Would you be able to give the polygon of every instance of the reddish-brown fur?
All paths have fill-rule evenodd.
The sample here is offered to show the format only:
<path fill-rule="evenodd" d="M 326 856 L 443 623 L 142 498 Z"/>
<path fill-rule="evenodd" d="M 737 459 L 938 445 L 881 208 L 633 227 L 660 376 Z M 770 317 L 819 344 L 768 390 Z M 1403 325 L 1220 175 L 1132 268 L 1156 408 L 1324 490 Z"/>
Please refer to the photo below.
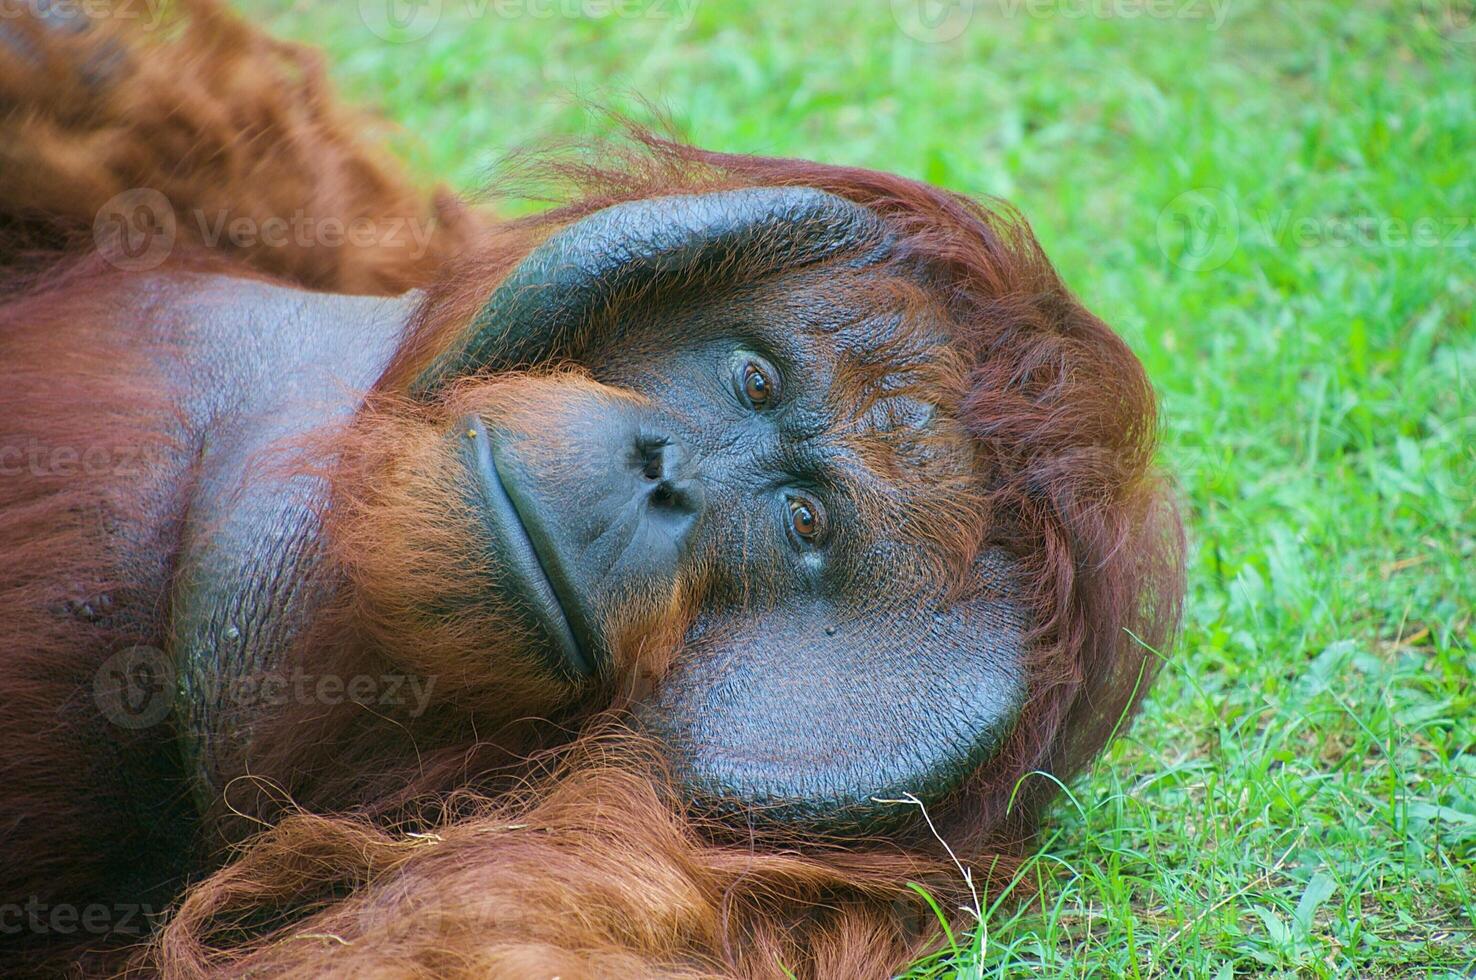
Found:
<path fill-rule="evenodd" d="M 329 102 L 311 55 L 259 36 L 209 3 L 189 2 L 185 30 L 167 44 L 118 35 L 133 51 L 148 43 L 173 71 L 121 79 L 101 103 L 64 78 L 76 52 L 59 44 L 48 93 L 35 79 L 0 73 L 0 102 L 26 107 L 0 124 L 0 173 L 40 172 L 57 161 L 104 177 L 0 186 L 1 260 L 13 271 L 0 315 L 0 447 L 102 446 L 140 461 L 83 473 L 50 463 L 0 477 L 0 732 L 7 750 L 0 771 L 10 825 L 0 828 L 0 902 L 37 894 L 54 903 L 169 901 L 168 874 L 190 866 L 201 871 L 145 946 L 85 962 L 158 974 L 370 975 L 879 977 L 893 974 L 942 938 L 909 882 L 920 882 L 949 909 L 973 900 L 959 870 L 923 820 L 886 839 L 831 841 L 761 834 L 712 823 L 684 808 L 655 752 L 620 726 L 619 706 L 658 675 L 681 631 L 681 609 L 653 606 L 618 655 L 624 688 L 604 703 L 570 703 L 532 685 L 500 700 L 475 673 L 458 656 L 496 621 L 464 623 L 450 634 L 416 633 L 412 590 L 442 588 L 426 536 L 456 536 L 455 525 L 432 525 L 435 457 L 425 438 L 450 410 L 404 399 L 409 380 L 446 347 L 510 267 L 553 227 L 622 199 L 750 185 L 805 185 L 830 190 L 879 212 L 941 283 L 929 300 L 948 314 L 963 367 L 951 398 L 976 446 L 979 477 L 970 510 L 988 515 L 988 537 L 1024 561 L 1037 624 L 1028 703 L 1004 750 L 931 817 L 940 834 L 990 893 L 1006 883 L 1056 784 L 1085 765 L 1137 704 L 1177 619 L 1181 580 L 1179 522 L 1153 464 L 1156 419 L 1152 392 L 1132 352 L 1068 293 L 1019 217 L 896 176 L 803 162 L 715 154 L 640 135 L 615 165 L 550 164 L 546 173 L 567 182 L 572 203 L 541 217 L 498 225 L 417 194 L 350 136 L 349 117 Z M 321 710 L 285 712 L 263 737 L 253 781 L 228 793 L 237 810 L 270 825 L 228 850 L 243 823 L 223 818 L 170 867 L 112 773 L 129 766 L 146 778 L 171 771 L 173 753 L 90 715 L 92 679 L 111 652 L 132 643 L 165 644 L 171 526 L 190 476 L 173 392 L 150 364 L 170 351 L 138 340 L 156 313 L 134 302 L 131 277 L 84 258 L 64 258 L 108 196 L 134 186 L 159 187 L 179 210 L 206 206 L 259 217 L 302 207 L 318 215 L 442 215 L 436 247 L 427 256 L 290 247 L 229 253 L 229 268 L 327 289 L 389 292 L 424 283 L 430 292 L 404 345 L 355 424 L 310 446 L 335 483 L 325 522 L 334 595 L 291 656 L 323 673 L 399 667 L 447 677 L 439 706 L 422 719 L 377 722 Z M 260 167 L 264 144 L 296 153 L 291 181 Z M 182 151 L 163 134 L 178 126 L 212 142 L 206 157 Z M 79 943 L 62 940 L 27 955 L 78 957 Z M 151 529 L 126 549 L 110 533 L 118 524 Z M 134 876 L 143 855 L 161 861 L 157 883 Z M 219 260 L 184 249 L 169 270 Z M 282 85 L 282 64 L 299 66 L 301 85 Z M 475 384 L 451 400 L 492 397 Z M 421 474 L 386 481 L 387 467 Z M 89 607 L 108 595 L 109 616 Z"/>

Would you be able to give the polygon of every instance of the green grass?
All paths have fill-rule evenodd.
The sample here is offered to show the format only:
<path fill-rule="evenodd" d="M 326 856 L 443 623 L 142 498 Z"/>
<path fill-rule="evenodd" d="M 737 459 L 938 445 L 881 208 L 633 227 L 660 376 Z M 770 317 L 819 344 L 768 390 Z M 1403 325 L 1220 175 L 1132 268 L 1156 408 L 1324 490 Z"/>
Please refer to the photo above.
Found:
<path fill-rule="evenodd" d="M 1049 833 L 1019 888 L 1038 899 L 993 911 L 963 956 L 918 966 L 916 976 L 1466 976 L 1476 963 L 1476 582 L 1476 177 L 1476 29 L 1465 30 L 1469 1 L 1155 0 L 1151 8 L 1206 16 L 1075 16 L 1084 10 L 1142 10 L 1133 2 L 980 0 L 962 37 L 935 44 L 908 36 L 883 0 L 700 2 L 694 18 L 623 18 L 499 16 L 522 5 L 446 0 L 440 25 L 422 40 L 387 44 L 364 26 L 357 3 L 255 2 L 243 6 L 271 30 L 327 47 L 339 87 L 400 123 L 399 143 L 417 170 L 472 189 L 498 154 L 528 141 L 600 131 L 582 101 L 640 110 L 639 95 L 655 100 L 693 141 L 728 150 L 795 155 L 892 170 L 974 194 L 1004 195 L 1023 208 L 1070 283 L 1138 350 L 1162 395 L 1166 461 L 1181 481 L 1192 545 L 1185 629 L 1140 721 L 1054 811 Z"/>

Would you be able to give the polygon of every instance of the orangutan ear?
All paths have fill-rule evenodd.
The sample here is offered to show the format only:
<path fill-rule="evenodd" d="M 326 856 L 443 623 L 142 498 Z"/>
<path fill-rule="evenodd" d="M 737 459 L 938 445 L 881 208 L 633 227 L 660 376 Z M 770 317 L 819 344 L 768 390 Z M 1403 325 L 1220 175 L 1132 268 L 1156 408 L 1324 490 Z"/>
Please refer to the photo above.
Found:
<path fill-rule="evenodd" d="M 656 697 L 637 711 L 638 722 L 666 747 L 690 797 L 720 812 L 742 810 L 746 820 L 837 833 L 873 833 L 914 816 L 916 810 L 890 803 L 911 795 L 928 806 L 945 799 L 992 759 L 1011 732 L 1025 701 L 1030 618 L 1018 592 L 1012 561 L 1000 551 L 988 551 L 976 563 L 981 593 L 969 601 L 935 607 L 888 599 L 865 609 L 839 610 L 820 597 L 755 615 L 752 611 L 701 627 L 663 680 Z"/>
<path fill-rule="evenodd" d="M 877 215 L 836 195 L 806 187 L 757 187 L 703 194 L 660 197 L 622 203 L 600 210 L 559 231 L 528 255 L 499 286 L 457 343 L 411 384 L 412 396 L 428 401 L 455 378 L 529 366 L 563 353 L 574 333 L 592 316 L 606 313 L 661 288 L 701 289 L 716 284 L 732 284 L 850 254 L 856 266 L 872 265 L 890 253 L 891 235 Z"/>

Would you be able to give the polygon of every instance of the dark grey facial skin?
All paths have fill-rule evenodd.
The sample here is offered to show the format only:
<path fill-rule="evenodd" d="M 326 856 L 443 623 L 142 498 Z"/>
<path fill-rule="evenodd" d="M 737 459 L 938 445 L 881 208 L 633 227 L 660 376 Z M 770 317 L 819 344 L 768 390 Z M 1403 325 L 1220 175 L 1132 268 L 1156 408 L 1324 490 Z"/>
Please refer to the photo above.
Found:
<path fill-rule="evenodd" d="M 882 347 L 909 361 L 925 359 L 937 336 L 878 308 L 865 273 L 820 267 L 692 296 L 677 294 L 584 334 L 599 341 L 572 345 L 571 356 L 601 384 L 639 398 L 606 397 L 594 386 L 580 392 L 542 437 L 558 449 L 550 454 L 537 433 L 500 431 L 495 419 L 468 421 L 469 430 L 484 422 L 486 446 L 464 450 L 487 507 L 488 545 L 525 572 L 507 576 L 503 584 L 544 624 L 554 664 L 576 678 L 608 665 L 610 640 L 600 626 L 635 595 L 669 592 L 681 576 L 699 574 L 698 608 L 682 654 L 637 718 L 666 744 L 696 799 L 722 809 L 741 809 L 781 823 L 871 829 L 907 815 L 906 808 L 874 802 L 911 793 L 926 801 L 942 798 L 988 757 L 1007 733 L 1023 696 L 1022 655 L 1027 619 L 1008 594 L 1009 564 L 995 552 L 980 558 L 980 573 L 998 584 L 980 600 L 948 607 L 925 572 L 939 564 L 935 545 L 909 538 L 905 518 L 909 481 L 890 481 L 857 448 L 866 444 L 894 446 L 915 480 L 965 464 L 925 448 L 937 409 L 894 375 L 875 379 L 883 394 L 860 405 L 836 392 L 836 371 Z"/>
<path fill-rule="evenodd" d="M 704 481 L 697 475 L 692 453 L 654 424 L 650 412 L 624 401 L 588 397 L 574 409 L 594 425 L 574 424 L 588 436 L 573 467 L 550 474 L 548 466 L 530 466 L 526 445 L 538 437 L 516 436 L 487 425 L 478 415 L 464 419 L 457 431 L 488 546 L 498 556 L 499 584 L 509 607 L 525 615 L 548 641 L 549 664 L 556 672 L 575 682 L 609 671 L 611 640 L 602 628 L 608 609 L 625 604 L 625 587 L 671 590 L 678 570 L 690 559 L 692 539 L 705 511 Z"/>

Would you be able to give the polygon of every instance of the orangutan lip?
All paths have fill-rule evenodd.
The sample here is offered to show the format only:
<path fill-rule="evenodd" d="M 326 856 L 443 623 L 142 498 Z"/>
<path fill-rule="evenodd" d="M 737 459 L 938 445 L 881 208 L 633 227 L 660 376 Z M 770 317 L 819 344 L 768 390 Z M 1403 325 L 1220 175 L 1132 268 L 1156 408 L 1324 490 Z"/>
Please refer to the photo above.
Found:
<path fill-rule="evenodd" d="M 493 440 L 479 417 L 470 416 L 460 426 L 465 462 L 476 482 L 485 527 L 497 548 L 504 570 L 515 583 L 518 596 L 553 642 L 562 660 L 554 665 L 579 678 L 587 678 L 595 672 L 591 648 L 581 644 L 578 637 L 589 633 L 577 627 L 568 602 L 556 584 L 556 577 L 551 575 L 548 560 L 539 549 L 503 479 L 494 449 Z"/>

